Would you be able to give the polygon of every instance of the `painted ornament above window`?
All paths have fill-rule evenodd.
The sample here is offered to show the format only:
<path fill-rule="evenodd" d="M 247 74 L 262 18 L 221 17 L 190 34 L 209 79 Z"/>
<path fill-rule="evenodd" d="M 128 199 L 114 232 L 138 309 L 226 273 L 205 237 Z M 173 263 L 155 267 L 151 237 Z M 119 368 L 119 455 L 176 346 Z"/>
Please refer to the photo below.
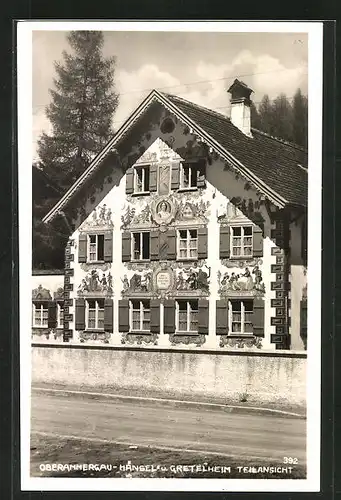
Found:
<path fill-rule="evenodd" d="M 112 212 L 110 208 L 104 203 L 102 206 L 95 208 L 93 212 L 92 211 L 92 216 L 87 219 L 81 226 L 81 230 L 96 229 L 112 227 L 113 226 L 112 217 Z"/>
<path fill-rule="evenodd" d="M 113 293 L 113 280 L 110 271 L 106 274 L 103 272 L 101 277 L 97 270 L 91 270 L 82 281 L 79 286 L 77 292 L 78 296 L 111 296 Z"/>
<path fill-rule="evenodd" d="M 219 293 L 223 295 L 236 295 L 240 294 L 261 295 L 265 294 L 265 287 L 262 276 L 262 272 L 257 264 L 251 271 L 247 266 L 244 271 L 240 273 L 232 272 L 226 272 L 223 274 L 219 270 L 217 274 L 219 287 Z"/>
<path fill-rule="evenodd" d="M 37 288 L 32 290 L 32 299 L 35 300 L 52 300 L 52 297 L 50 291 L 47 289 L 42 287 L 41 283 Z"/>

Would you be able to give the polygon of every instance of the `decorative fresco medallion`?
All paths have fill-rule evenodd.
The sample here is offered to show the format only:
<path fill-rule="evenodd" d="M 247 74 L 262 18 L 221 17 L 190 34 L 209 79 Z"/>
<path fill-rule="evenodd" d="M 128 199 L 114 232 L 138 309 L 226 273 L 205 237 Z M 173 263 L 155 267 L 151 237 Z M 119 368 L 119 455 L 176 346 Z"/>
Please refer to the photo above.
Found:
<path fill-rule="evenodd" d="M 171 223 L 174 219 L 176 211 L 176 207 L 175 202 L 172 198 L 158 198 L 152 201 L 150 207 L 152 215 L 154 222 L 160 226 L 160 229 L 166 226 Z"/>

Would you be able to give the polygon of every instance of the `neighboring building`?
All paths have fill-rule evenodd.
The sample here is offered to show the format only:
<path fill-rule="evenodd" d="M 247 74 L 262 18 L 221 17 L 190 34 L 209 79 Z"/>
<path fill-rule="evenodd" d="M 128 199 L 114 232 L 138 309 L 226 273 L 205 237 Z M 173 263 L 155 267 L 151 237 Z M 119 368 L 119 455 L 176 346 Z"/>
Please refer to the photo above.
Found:
<path fill-rule="evenodd" d="M 308 178 L 306 150 L 252 129 L 250 121 L 250 89 L 236 79 L 229 91 L 232 95 L 231 119 L 180 98 L 156 91 L 151 92 L 77 181 L 46 216 L 44 221 L 69 231 L 70 238 L 65 251 L 63 341 L 168 346 L 192 346 L 196 348 L 227 348 L 306 349 L 306 234 Z"/>

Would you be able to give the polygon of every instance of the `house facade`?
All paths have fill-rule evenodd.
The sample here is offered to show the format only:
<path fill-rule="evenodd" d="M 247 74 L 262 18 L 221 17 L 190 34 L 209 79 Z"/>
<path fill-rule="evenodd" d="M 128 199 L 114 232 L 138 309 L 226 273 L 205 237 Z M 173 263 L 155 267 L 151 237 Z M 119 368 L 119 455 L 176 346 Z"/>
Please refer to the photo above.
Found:
<path fill-rule="evenodd" d="M 49 303 L 43 326 L 45 336 L 58 330 L 60 341 L 76 343 L 171 347 L 184 346 L 195 349 L 306 349 L 306 279 L 307 153 L 297 146 L 283 142 L 253 129 L 250 120 L 250 89 L 237 79 L 229 90 L 231 94 L 231 119 L 179 98 L 153 91 L 131 116 L 81 177 L 46 216 L 44 221 L 71 234 L 65 250 L 65 267 L 62 286 L 62 301 L 44 291 Z M 33 299 L 33 318 L 39 318 L 37 292 Z M 37 325 L 35 320 L 32 338 L 37 338 Z"/>

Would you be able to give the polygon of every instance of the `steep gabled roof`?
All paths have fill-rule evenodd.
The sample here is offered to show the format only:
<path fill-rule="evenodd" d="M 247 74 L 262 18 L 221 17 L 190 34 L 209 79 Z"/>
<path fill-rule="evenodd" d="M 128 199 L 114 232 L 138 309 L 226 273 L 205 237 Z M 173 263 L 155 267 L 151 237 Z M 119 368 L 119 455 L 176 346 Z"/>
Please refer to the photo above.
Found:
<path fill-rule="evenodd" d="M 307 152 L 298 146 L 279 140 L 252 128 L 252 138 L 245 135 L 225 116 L 176 96 L 153 90 L 132 114 L 98 155 L 94 159 L 87 169 L 44 218 L 43 222 L 49 222 L 60 212 L 96 169 L 100 167 L 101 163 L 108 154 L 113 151 L 123 138 L 146 111 L 156 102 L 162 105 L 193 130 L 193 132 L 215 151 L 245 178 L 249 180 L 256 188 L 278 206 L 293 205 L 306 206 L 308 189 Z"/>

